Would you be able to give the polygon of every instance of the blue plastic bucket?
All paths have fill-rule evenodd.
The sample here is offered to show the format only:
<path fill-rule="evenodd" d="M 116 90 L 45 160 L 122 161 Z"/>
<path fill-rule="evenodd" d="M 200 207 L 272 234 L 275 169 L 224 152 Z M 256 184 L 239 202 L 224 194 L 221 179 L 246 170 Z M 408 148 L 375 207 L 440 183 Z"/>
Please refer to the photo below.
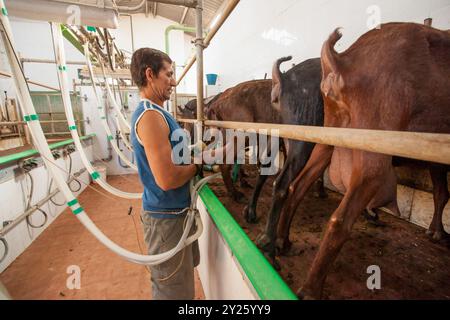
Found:
<path fill-rule="evenodd" d="M 217 80 L 218 75 L 216 74 L 206 74 L 207 81 L 208 85 L 215 85 Z"/>

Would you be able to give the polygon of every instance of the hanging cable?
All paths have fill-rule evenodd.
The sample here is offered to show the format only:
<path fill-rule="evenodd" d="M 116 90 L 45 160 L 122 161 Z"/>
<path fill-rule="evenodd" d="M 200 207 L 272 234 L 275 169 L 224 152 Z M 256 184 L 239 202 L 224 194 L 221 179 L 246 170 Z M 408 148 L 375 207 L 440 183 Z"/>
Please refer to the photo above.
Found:
<path fill-rule="evenodd" d="M 80 182 L 76 179 L 72 180 L 72 182 L 76 182 L 78 184 L 78 188 L 75 189 L 75 190 L 71 188 L 71 183 L 69 179 L 71 178 L 68 178 L 68 185 L 72 192 L 76 192 L 80 191 L 82 186 Z M 67 151 L 67 155 L 69 159 L 69 176 L 71 175 L 72 171 L 72 163 L 73 161 L 71 156 L 71 152 Z"/>
<path fill-rule="evenodd" d="M 26 210 L 30 209 L 32 197 L 34 193 L 34 181 L 31 174 L 27 168 L 25 172 L 26 176 L 28 176 L 30 180 L 30 187 L 29 194 L 27 200 L 26 206 Z M 46 212 L 43 210 L 39 208 L 36 209 L 40 212 L 41 212 L 44 217 L 44 220 L 42 224 L 38 225 L 34 225 L 31 221 L 31 214 L 26 217 L 27 224 L 32 228 L 38 229 L 44 226 L 48 220 L 48 216 Z"/>
<path fill-rule="evenodd" d="M 4 251 L 2 257 L 0 259 L 0 264 L 5 260 L 8 254 L 9 250 L 9 248 L 7 240 L 1 236 L 0 241 L 3 245 L 4 247 Z"/>

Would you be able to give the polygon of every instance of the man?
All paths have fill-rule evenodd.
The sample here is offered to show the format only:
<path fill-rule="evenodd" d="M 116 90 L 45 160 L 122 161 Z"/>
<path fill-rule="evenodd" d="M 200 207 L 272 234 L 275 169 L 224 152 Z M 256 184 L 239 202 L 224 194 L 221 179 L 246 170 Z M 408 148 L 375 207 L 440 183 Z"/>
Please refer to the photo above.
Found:
<path fill-rule="evenodd" d="M 182 130 L 171 114 L 163 109 L 163 103 L 170 98 L 173 88 L 176 84 L 173 75 L 172 62 L 169 56 L 158 50 L 147 48 L 141 48 L 133 54 L 131 64 L 131 77 L 140 90 L 141 100 L 132 117 L 131 141 L 133 146 L 140 179 L 144 186 L 142 219 L 144 226 L 144 237 L 150 255 L 166 252 L 174 247 L 180 239 L 183 232 L 186 210 L 190 205 L 189 181 L 201 170 L 201 166 L 193 164 L 175 165 L 172 159 L 172 149 L 179 143 L 186 143 L 186 138 L 180 142 L 170 140 L 174 130 Z M 194 299 L 194 268 L 199 262 L 199 253 L 197 240 L 182 250 L 169 260 L 161 264 L 150 267 L 153 299 Z"/>

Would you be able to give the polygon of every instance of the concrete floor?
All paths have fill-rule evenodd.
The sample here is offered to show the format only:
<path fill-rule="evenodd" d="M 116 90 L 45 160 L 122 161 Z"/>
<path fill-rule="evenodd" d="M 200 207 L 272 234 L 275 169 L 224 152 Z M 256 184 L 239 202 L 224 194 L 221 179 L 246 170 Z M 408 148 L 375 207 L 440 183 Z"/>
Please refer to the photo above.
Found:
<path fill-rule="evenodd" d="M 13 299 L 151 299 L 150 273 L 144 266 L 131 263 L 121 258 L 106 248 L 88 232 L 67 208 L 0 276 L 0 280 L 5 285 Z M 142 227 L 139 215 L 141 204 L 141 200 L 128 200 L 113 196 L 105 191 L 95 184 L 91 184 L 79 197 L 80 202 L 96 225 L 112 240 L 123 247 L 134 252 L 146 252 L 146 247 L 143 241 Z M 137 175 L 108 177 L 108 182 L 119 189 L 131 192 L 141 192 L 141 187 Z M 72 276 L 67 271 L 70 266 L 79 266 L 81 273 L 81 289 L 68 289 L 66 282 Z M 200 280 L 196 271 L 196 299 L 205 299 Z M 129 206 L 133 207 L 132 214 L 128 216 Z M 61 200 L 57 195 L 56 200 Z"/>

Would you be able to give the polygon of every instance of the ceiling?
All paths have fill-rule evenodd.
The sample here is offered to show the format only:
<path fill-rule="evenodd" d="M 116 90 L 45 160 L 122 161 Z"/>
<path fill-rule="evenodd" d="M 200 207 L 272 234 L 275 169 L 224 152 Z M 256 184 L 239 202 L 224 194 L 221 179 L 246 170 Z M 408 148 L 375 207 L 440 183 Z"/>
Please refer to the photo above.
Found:
<path fill-rule="evenodd" d="M 195 9 L 182 7 L 183 6 L 165 4 L 147 0 L 145 4 L 141 8 L 131 11 L 119 10 L 119 12 L 128 13 L 144 13 L 151 17 L 155 15 L 163 17 L 173 21 L 179 24 L 182 24 L 191 27 L 195 27 Z M 62 0 L 56 0 L 54 1 L 73 3 L 83 4 L 101 7 L 111 7 L 114 1 L 118 7 L 136 7 L 144 1 L 142 0 Z M 226 0 L 203 0 L 203 24 L 204 28 L 207 28 L 225 1 Z"/>

